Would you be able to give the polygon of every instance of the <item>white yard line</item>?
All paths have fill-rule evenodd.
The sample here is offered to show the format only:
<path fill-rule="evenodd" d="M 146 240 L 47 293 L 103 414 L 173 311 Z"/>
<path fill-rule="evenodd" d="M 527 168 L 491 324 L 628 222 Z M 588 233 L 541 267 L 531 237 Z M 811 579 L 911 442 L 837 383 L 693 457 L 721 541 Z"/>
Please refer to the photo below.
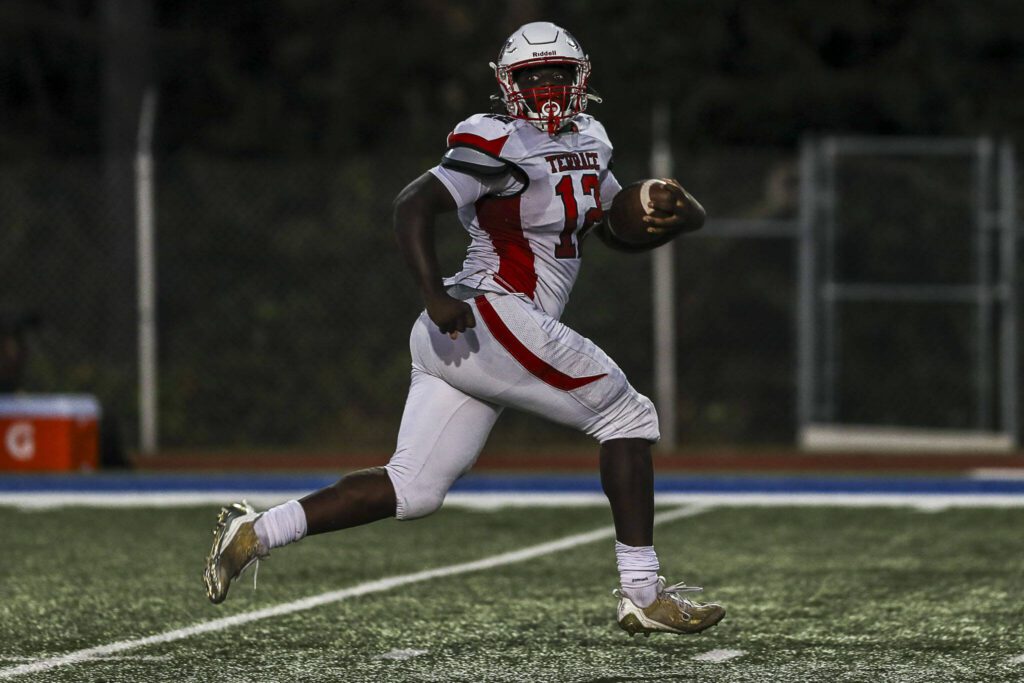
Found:
<path fill-rule="evenodd" d="M 0 506 L 12 506 L 27 510 L 43 510 L 74 506 L 97 508 L 123 508 L 146 507 L 159 508 L 214 505 L 219 507 L 227 501 L 246 499 L 260 509 L 309 495 L 310 490 L 284 491 L 254 491 L 222 490 L 213 491 L 134 492 L 130 491 L 26 493 L 0 493 Z"/>
<path fill-rule="evenodd" d="M 76 651 L 70 653 L 0 670 L 0 679 L 8 679 L 25 674 L 36 673 L 62 666 L 75 664 L 151 645 L 168 643 L 198 635 L 218 631 L 264 619 L 282 616 L 315 608 L 356 597 L 389 590 L 402 586 L 444 577 L 486 570 L 526 561 L 598 541 L 614 538 L 614 528 L 610 526 L 470 562 L 463 563 L 372 581 L 275 606 L 200 623 L 192 626 L 138 639 L 120 641 Z M 655 515 L 655 525 L 697 515 L 707 510 L 707 506 L 688 506 Z"/>
<path fill-rule="evenodd" d="M 888 493 L 758 493 L 724 492 L 720 493 L 660 493 L 655 496 L 658 505 L 698 505 L 720 507 L 909 507 L 931 511 L 952 508 L 1011 508 L 1024 507 L 1024 494 L 948 494 Z M 483 493 L 455 492 L 446 497 L 445 505 L 482 510 L 499 509 L 509 507 L 574 507 L 607 505 L 607 500 L 602 493 L 557 493 L 545 492 Z"/>
<path fill-rule="evenodd" d="M 691 658 L 693 661 L 708 662 L 712 662 L 717 663 L 731 660 L 746 654 L 745 651 L 740 650 L 722 649 L 715 649 L 695 656 Z"/>
<path fill-rule="evenodd" d="M 429 653 L 427 650 L 409 649 L 395 649 L 373 658 L 379 660 L 391 660 L 402 661 Z"/>
<path fill-rule="evenodd" d="M 975 468 L 970 471 L 968 476 L 973 479 L 988 480 L 1006 480 L 1011 481 L 1020 480 L 1024 480 L 1024 468 Z"/>
<path fill-rule="evenodd" d="M 983 494 L 761 493 L 661 493 L 655 497 L 659 505 L 700 505 L 746 507 L 781 507 L 804 506 L 841 507 L 912 507 L 930 511 L 938 511 L 950 508 L 1011 508 L 1024 507 L 1024 494 Z M 225 501 L 245 498 L 258 508 L 265 508 L 306 495 L 308 491 L 282 492 L 237 491 L 215 491 L 211 492 L 75 492 L 41 493 L 0 493 L 0 506 L 11 506 L 26 510 L 46 510 L 72 506 L 104 508 L 139 507 L 159 508 L 208 505 L 220 507 Z M 479 510 L 495 510 L 511 507 L 570 507 L 607 506 L 607 500 L 601 492 L 453 492 L 446 497 L 445 506 Z"/>
<path fill-rule="evenodd" d="M 116 655 L 102 656 L 97 656 L 90 659 L 93 661 L 101 661 L 108 662 L 113 661 L 117 662 L 128 661 L 134 662 L 155 661 L 171 661 L 174 657 L 168 654 L 166 655 L 128 655 L 120 656 Z M 38 658 L 26 657 L 0 657 L 0 662 L 9 663 L 29 663 L 36 662 Z"/>

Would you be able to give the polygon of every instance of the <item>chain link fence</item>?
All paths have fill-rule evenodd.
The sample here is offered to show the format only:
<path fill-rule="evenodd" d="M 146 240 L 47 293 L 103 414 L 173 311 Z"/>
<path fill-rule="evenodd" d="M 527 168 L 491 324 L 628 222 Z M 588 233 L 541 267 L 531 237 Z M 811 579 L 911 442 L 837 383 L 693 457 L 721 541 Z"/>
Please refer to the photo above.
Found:
<path fill-rule="evenodd" d="M 813 266 L 805 273 L 813 284 L 800 328 L 809 348 L 805 358 L 811 381 L 801 385 L 808 424 L 918 430 L 947 434 L 1001 435 L 1013 441 L 1017 433 L 1016 366 L 1016 213 L 1012 147 L 986 138 L 844 138 L 825 138 L 817 148 L 813 187 L 814 209 L 809 221 L 815 234 L 806 245 L 814 251 Z"/>
<path fill-rule="evenodd" d="M 941 299 L 947 286 L 972 286 L 978 277 L 973 175 L 970 158 L 886 157 L 878 154 L 841 158 L 836 167 L 838 201 L 834 242 L 834 279 L 843 283 L 865 283 L 835 305 L 833 380 L 832 416 L 857 424 L 887 424 L 958 429 L 972 429 L 977 408 L 973 391 L 975 346 L 977 339 L 973 301 L 952 302 Z M 936 296 L 935 302 L 852 295 L 872 285 L 874 289 L 912 286 Z"/>
<path fill-rule="evenodd" d="M 392 448 L 409 380 L 408 333 L 421 305 L 392 238 L 391 202 L 402 186 L 437 161 L 435 156 L 393 156 L 336 160 L 230 159 L 180 155 L 156 161 L 160 444 L 171 449 L 279 448 L 364 450 Z M 793 443 L 796 427 L 795 360 L 797 259 L 794 228 L 798 207 L 797 149 L 729 149 L 694 156 L 676 153 L 676 176 L 704 203 L 713 221 L 706 236 L 688 236 L 672 243 L 677 266 L 680 443 Z M 134 229 L 123 208 L 133 195 L 101 159 L 50 160 L 0 165 L 2 311 L 38 314 L 42 324 L 29 334 L 30 354 L 21 385 L 26 392 L 83 391 L 97 394 L 131 449 L 136 445 L 137 419 Z M 615 357 L 640 391 L 653 393 L 650 257 L 611 252 L 598 243 L 587 243 L 583 271 L 563 319 Z M 551 443 L 587 443 L 585 438 L 536 418 L 506 413 L 490 442 L 511 449 Z M 444 272 L 453 272 L 460 263 L 467 237 L 452 217 L 438 225 L 439 250 Z M 623 182 L 648 175 L 646 158 L 618 158 L 616 172 Z M 851 246 L 843 258 L 860 260 L 882 268 Z M 920 202 L 943 201 L 922 185 Z"/>

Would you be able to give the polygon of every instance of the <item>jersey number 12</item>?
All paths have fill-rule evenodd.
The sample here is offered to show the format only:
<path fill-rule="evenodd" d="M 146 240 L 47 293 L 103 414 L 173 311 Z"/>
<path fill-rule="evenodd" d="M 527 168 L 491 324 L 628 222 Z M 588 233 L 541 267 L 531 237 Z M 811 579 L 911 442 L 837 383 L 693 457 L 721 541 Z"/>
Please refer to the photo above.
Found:
<path fill-rule="evenodd" d="M 564 228 L 560 234 L 560 239 L 554 250 L 555 257 L 561 259 L 570 259 L 579 258 L 580 249 L 574 237 L 578 227 L 579 208 L 576 198 L 573 176 L 565 174 L 555 187 L 555 192 L 562 200 L 565 218 Z M 595 201 L 595 206 L 587 210 L 584 216 L 584 222 L 580 231 L 581 235 L 585 234 L 594 224 L 600 221 L 603 215 L 600 198 L 600 180 L 597 174 L 588 173 L 581 177 L 581 187 L 583 194 L 592 196 Z"/>

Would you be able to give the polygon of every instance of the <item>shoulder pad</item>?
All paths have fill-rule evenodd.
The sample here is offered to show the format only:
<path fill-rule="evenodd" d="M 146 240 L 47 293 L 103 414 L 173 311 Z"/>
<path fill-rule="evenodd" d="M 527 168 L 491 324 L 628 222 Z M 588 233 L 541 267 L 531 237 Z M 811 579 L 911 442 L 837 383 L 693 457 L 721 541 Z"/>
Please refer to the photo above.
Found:
<path fill-rule="evenodd" d="M 610 148 L 614 147 L 611 142 L 603 125 L 592 116 L 585 114 L 580 114 L 575 117 L 574 122 L 580 134 L 592 137 Z"/>
<path fill-rule="evenodd" d="M 509 164 L 502 160 L 484 153 L 475 147 L 471 146 L 455 146 L 450 148 L 441 159 L 441 166 L 472 175 L 488 177 L 502 175 L 510 170 Z"/>
<path fill-rule="evenodd" d="M 499 157 L 506 142 L 514 130 L 516 120 L 506 116 L 491 114 L 476 114 L 458 124 L 448 137 L 447 144 L 449 148 L 462 147 L 472 148 L 492 157 Z"/>

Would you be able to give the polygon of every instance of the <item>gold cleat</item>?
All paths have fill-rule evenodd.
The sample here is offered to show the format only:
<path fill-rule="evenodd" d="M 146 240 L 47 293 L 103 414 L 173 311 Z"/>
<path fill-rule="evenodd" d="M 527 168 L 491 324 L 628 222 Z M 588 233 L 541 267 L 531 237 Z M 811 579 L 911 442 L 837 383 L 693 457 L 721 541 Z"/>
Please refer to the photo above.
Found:
<path fill-rule="evenodd" d="M 244 500 L 221 509 L 216 526 L 213 532 L 214 538 L 212 547 L 206 562 L 203 576 L 208 598 L 213 604 L 219 604 L 226 598 L 231 582 L 253 563 L 268 556 L 269 552 L 261 546 L 254 528 L 254 523 L 260 516 L 250 504 Z"/>
<path fill-rule="evenodd" d="M 664 632 L 680 634 L 698 633 L 717 624 L 725 615 L 725 609 L 720 605 L 712 603 L 706 604 L 696 603 L 681 597 L 680 593 L 702 591 L 700 587 L 690 587 L 680 583 L 668 587 L 664 578 L 659 576 L 659 593 L 656 601 L 646 608 L 638 607 L 617 589 L 612 593 L 620 599 L 617 612 L 617 620 L 621 628 L 628 632 L 631 636 L 641 632 L 647 637 L 653 632 Z"/>

